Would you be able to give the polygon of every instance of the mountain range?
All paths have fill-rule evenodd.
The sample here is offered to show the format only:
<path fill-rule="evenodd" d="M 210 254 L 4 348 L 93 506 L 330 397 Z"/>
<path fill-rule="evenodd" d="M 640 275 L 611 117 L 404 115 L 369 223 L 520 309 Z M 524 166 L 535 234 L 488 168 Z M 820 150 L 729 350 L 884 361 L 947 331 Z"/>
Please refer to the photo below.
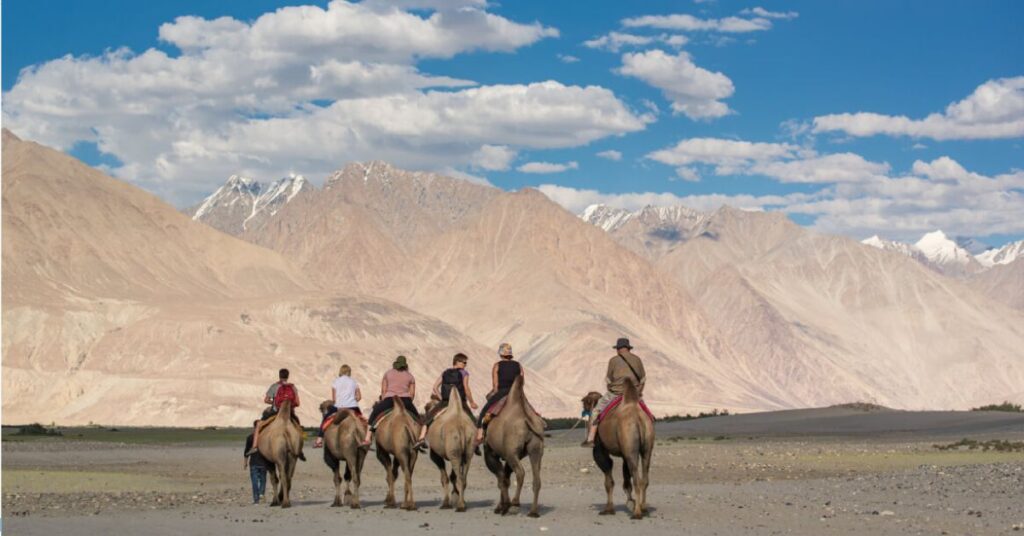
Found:
<path fill-rule="evenodd" d="M 780 215 L 724 208 L 706 213 L 682 207 L 651 207 L 633 212 L 598 206 L 576 217 L 533 189 L 511 192 L 433 173 L 403 171 L 383 162 L 351 163 L 330 175 L 321 188 L 296 175 L 268 185 L 235 175 L 203 202 L 180 212 L 151 195 L 54 151 L 3 132 L 3 399 L 6 422 L 208 425 L 250 423 L 278 366 L 288 366 L 303 395 L 303 419 L 316 419 L 313 408 L 341 363 L 351 364 L 368 397 L 396 354 L 407 354 L 421 383 L 429 386 L 458 350 L 469 354 L 472 386 L 479 401 L 489 388 L 489 371 L 498 342 L 510 342 L 525 367 L 530 399 L 548 416 L 574 413 L 584 392 L 601 389 L 605 365 L 616 337 L 630 337 L 649 372 L 646 400 L 660 414 L 723 408 L 738 411 L 816 406 L 861 400 L 902 408 L 958 408 L 1024 398 L 1024 313 L 1020 299 L 1023 260 L 991 254 L 993 269 L 972 256 L 955 276 L 938 272 L 924 248 L 923 258 L 810 231 Z"/>

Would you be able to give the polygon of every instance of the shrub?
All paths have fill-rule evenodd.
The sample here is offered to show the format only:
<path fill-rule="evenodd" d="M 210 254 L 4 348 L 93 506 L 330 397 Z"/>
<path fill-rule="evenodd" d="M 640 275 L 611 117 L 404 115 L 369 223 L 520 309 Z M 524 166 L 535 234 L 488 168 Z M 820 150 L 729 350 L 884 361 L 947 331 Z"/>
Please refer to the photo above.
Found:
<path fill-rule="evenodd" d="M 1014 404 L 1008 401 L 1005 401 L 1001 404 L 993 404 L 974 408 L 970 411 L 988 411 L 1019 412 L 1024 412 L 1024 408 L 1019 404 Z"/>

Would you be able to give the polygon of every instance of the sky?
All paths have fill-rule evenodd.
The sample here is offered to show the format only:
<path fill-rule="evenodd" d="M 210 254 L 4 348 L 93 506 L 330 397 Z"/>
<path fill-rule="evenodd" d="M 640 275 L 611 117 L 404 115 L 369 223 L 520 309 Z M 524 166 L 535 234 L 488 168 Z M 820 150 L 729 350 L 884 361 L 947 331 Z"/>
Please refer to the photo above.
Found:
<path fill-rule="evenodd" d="M 821 231 L 861 238 L 873 235 L 912 241 L 931 230 L 978 238 L 992 246 L 1024 238 L 1024 3 L 1013 1 L 864 1 L 860 2 L 700 0 L 633 2 L 488 2 L 484 0 L 370 0 L 362 2 L 168 2 L 8 0 L 2 8 L 2 123 L 17 135 L 60 149 L 184 208 L 198 202 L 235 173 L 269 182 L 295 172 L 318 183 L 350 161 L 384 160 L 408 169 L 437 171 L 507 189 L 535 187 L 574 213 L 595 202 L 630 209 L 675 203 L 709 211 L 723 204 L 784 212 L 799 223 Z"/>

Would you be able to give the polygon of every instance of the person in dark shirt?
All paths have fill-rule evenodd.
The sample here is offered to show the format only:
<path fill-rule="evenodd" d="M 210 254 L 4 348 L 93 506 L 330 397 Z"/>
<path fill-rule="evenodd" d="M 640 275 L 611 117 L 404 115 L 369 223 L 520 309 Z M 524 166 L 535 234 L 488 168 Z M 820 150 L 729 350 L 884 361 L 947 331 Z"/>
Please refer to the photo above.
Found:
<path fill-rule="evenodd" d="M 249 467 L 252 487 L 253 499 L 253 504 L 259 504 L 259 499 L 265 493 L 267 472 L 267 465 L 265 460 L 258 450 L 254 453 L 250 454 L 253 449 L 253 442 L 254 434 L 250 433 L 246 439 L 245 448 L 243 452 L 243 469 Z M 257 419 L 253 424 L 253 431 L 258 426 L 259 422 Z"/>
<path fill-rule="evenodd" d="M 487 400 L 477 419 L 477 432 L 475 441 L 478 446 L 484 442 L 485 426 L 484 421 L 489 409 L 496 403 L 508 395 L 515 380 L 520 377 L 525 379 L 522 367 L 514 358 L 511 345 L 507 343 L 501 343 L 498 351 L 500 359 L 492 368 L 492 390 L 487 396 Z"/>

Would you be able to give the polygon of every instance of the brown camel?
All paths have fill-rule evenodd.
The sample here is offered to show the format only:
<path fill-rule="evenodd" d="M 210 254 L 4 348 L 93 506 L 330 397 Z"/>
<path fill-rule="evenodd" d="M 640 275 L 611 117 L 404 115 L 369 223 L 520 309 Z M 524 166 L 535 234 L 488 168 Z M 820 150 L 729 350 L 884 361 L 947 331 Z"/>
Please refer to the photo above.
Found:
<path fill-rule="evenodd" d="M 385 501 L 385 508 L 396 508 L 395 493 L 395 485 L 400 467 L 404 475 L 405 496 L 401 508 L 408 510 L 417 510 L 413 497 L 412 476 L 418 453 L 415 447 L 419 433 L 420 425 L 407 411 L 400 397 L 394 397 L 394 410 L 380 419 L 376 432 L 376 456 L 386 470 L 388 491 Z"/>
<path fill-rule="evenodd" d="M 489 470 L 496 475 L 501 498 L 494 512 L 505 516 L 511 507 L 519 507 L 521 493 L 525 477 L 525 471 L 519 460 L 528 455 L 531 463 L 534 498 L 529 517 L 539 517 L 538 502 L 541 485 L 540 473 L 544 447 L 544 421 L 530 407 L 523 391 L 523 380 L 521 375 L 515 381 L 511 388 L 503 410 L 491 420 L 487 430 L 484 448 L 485 461 Z M 512 472 L 516 473 L 517 485 L 514 499 L 508 498 Z"/>
<path fill-rule="evenodd" d="M 604 473 L 607 496 L 607 503 L 601 515 L 614 514 L 613 495 L 614 481 L 612 476 L 613 464 L 611 456 L 623 457 L 623 487 L 627 500 L 627 508 L 631 510 L 633 519 L 641 519 L 648 511 L 646 499 L 646 493 L 649 482 L 649 470 L 655 439 L 654 424 L 641 407 L 639 394 L 633 381 L 627 379 L 622 400 L 617 407 L 613 408 L 598 425 L 597 438 L 593 451 L 594 461 Z M 590 393 L 583 400 L 585 410 L 592 410 L 596 401 Z M 632 494 L 635 487 L 637 497 L 634 501 Z"/>
<path fill-rule="evenodd" d="M 444 497 L 441 509 L 451 509 L 449 482 L 453 485 L 451 491 L 457 496 L 455 510 L 463 513 L 466 509 L 464 494 L 470 465 L 474 452 L 474 443 L 476 426 L 472 415 L 468 414 L 463 406 L 461 395 L 457 389 L 452 389 L 448 405 L 436 416 L 428 430 L 427 438 L 430 448 L 430 458 L 440 470 L 442 488 Z M 446 467 L 446 459 L 451 464 L 450 477 Z"/>
<path fill-rule="evenodd" d="M 367 424 L 350 410 L 342 409 L 335 414 L 324 432 L 324 461 L 332 469 L 336 491 L 333 507 L 340 507 L 347 504 L 356 510 L 361 507 L 359 492 L 361 481 L 361 473 L 367 450 L 359 446 L 367 430 Z M 321 404 L 321 410 L 325 410 L 324 405 L 333 405 L 333 401 L 328 400 Z M 341 491 L 341 484 L 344 479 L 345 485 L 344 500 Z M 344 472 L 341 471 L 341 461 L 345 462 Z"/>
<path fill-rule="evenodd" d="M 281 405 L 278 412 L 271 422 L 261 425 L 258 447 L 259 453 L 268 461 L 268 471 L 274 493 L 274 498 L 269 506 L 280 506 L 285 509 L 291 506 L 289 494 L 297 460 L 302 453 L 303 439 L 303 432 L 300 426 L 292 421 L 292 404 L 290 400 L 285 400 Z"/>

